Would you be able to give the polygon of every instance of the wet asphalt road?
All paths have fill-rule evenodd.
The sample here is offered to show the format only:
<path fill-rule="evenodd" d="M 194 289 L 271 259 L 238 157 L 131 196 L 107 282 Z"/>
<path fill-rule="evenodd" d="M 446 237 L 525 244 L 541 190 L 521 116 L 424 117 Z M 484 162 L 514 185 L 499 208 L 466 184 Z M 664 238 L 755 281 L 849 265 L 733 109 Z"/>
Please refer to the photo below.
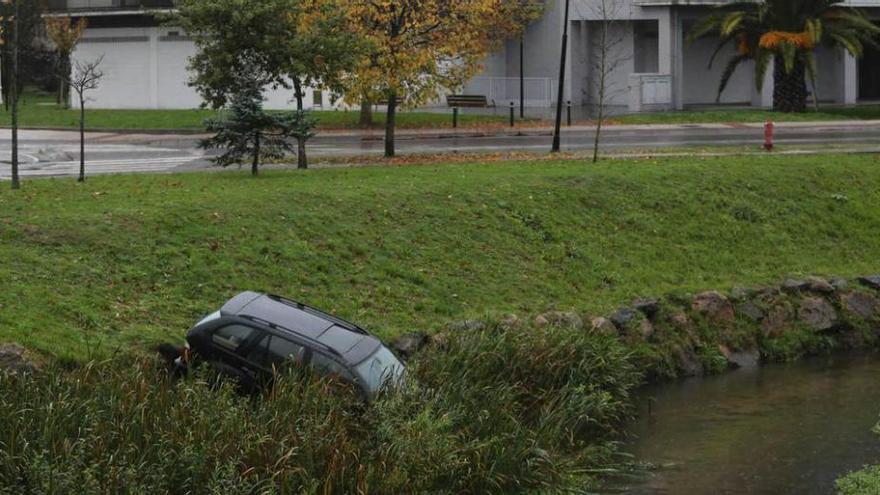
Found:
<path fill-rule="evenodd" d="M 212 167 L 206 154 L 196 146 L 200 136 L 94 133 L 87 134 L 87 174 L 165 172 L 206 169 Z M 649 150 L 653 152 L 674 148 L 720 146 L 760 146 L 763 141 L 763 131 L 760 125 L 683 125 L 685 126 L 611 127 L 605 131 L 602 148 L 605 152 Z M 447 131 L 403 132 L 397 137 L 398 154 L 431 154 L 444 152 L 481 153 L 521 151 L 538 153 L 549 151 L 552 137 L 549 130 L 531 129 L 496 135 L 481 135 L 476 131 L 462 130 L 454 135 Z M 20 153 L 22 176 L 29 177 L 69 176 L 78 173 L 78 136 L 75 132 L 59 131 L 20 131 Z M 827 145 L 849 147 L 880 146 L 880 123 L 830 124 L 784 126 L 777 129 L 777 144 L 789 147 Z M 382 132 L 319 135 L 309 143 L 310 157 L 351 157 L 382 154 L 384 148 Z M 564 130 L 562 137 L 563 152 L 585 150 L 591 148 L 593 132 L 590 128 L 573 128 Z M 8 179 L 11 142 L 9 130 L 0 131 L 0 180 Z"/>

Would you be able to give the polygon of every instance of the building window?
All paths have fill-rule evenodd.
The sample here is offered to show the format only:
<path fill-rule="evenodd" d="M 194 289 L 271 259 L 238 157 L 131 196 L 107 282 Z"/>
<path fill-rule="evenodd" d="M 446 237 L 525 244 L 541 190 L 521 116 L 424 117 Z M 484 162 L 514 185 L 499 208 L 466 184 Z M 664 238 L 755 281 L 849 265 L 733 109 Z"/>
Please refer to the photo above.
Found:
<path fill-rule="evenodd" d="M 659 70 L 659 22 L 656 20 L 647 20 L 643 21 L 633 21 L 634 73 L 657 73 Z"/>

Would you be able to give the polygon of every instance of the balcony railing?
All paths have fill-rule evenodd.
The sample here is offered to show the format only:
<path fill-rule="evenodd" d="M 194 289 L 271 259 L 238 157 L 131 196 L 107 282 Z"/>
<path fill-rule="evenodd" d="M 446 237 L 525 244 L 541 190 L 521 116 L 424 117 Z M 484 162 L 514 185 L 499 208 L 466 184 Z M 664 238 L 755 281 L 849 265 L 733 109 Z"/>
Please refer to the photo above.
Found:
<path fill-rule="evenodd" d="M 49 0 L 48 7 L 50 11 L 66 11 L 70 12 L 99 11 L 123 11 L 142 10 L 167 9 L 173 7 L 173 0 Z"/>

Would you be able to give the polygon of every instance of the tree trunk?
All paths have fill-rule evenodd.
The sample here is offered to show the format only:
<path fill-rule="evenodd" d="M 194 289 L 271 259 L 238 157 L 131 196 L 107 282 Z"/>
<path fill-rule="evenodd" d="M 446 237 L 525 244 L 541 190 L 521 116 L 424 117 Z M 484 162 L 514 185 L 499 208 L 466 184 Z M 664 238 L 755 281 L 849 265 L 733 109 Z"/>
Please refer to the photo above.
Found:
<path fill-rule="evenodd" d="M 359 125 L 362 127 L 371 127 L 373 124 L 373 118 L 372 103 L 366 98 L 362 98 L 360 106 L 360 110 Z"/>
<path fill-rule="evenodd" d="M 385 127 L 385 157 L 390 158 L 395 157 L 395 134 L 396 118 L 397 104 L 398 106 L 397 95 L 393 92 L 388 93 L 387 112 Z"/>
<path fill-rule="evenodd" d="M 84 137 L 85 129 L 85 114 L 84 101 L 85 99 L 81 93 L 79 98 L 80 104 L 80 168 L 78 182 L 85 182 L 85 156 L 84 147 L 85 135 Z"/>
<path fill-rule="evenodd" d="M 303 111 L 304 102 L 304 94 L 301 81 L 299 78 L 294 78 L 293 80 L 295 96 L 298 111 Z"/>
<path fill-rule="evenodd" d="M 9 43 L 0 45 L 0 50 L 2 50 L 2 61 L 0 61 L 0 65 L 2 65 L 2 73 L 0 73 L 0 81 L 2 81 L 2 94 L 4 107 L 5 111 L 10 112 L 10 107 L 11 93 L 9 90 L 11 84 L 11 80 L 10 73 L 11 75 L 10 61 L 11 57 L 9 47 Z"/>
<path fill-rule="evenodd" d="M 599 103 L 599 109 L 597 119 L 597 123 L 594 142 L 593 151 L 592 162 L 597 163 L 599 159 L 599 153 L 601 138 L 601 134 L 604 121 L 604 103 Z"/>
<path fill-rule="evenodd" d="M 251 168 L 251 172 L 254 177 L 258 176 L 259 170 L 261 147 L 261 134 L 258 130 L 254 135 L 254 146 L 253 159 Z"/>
<path fill-rule="evenodd" d="M 597 119 L 596 131 L 594 140 L 592 162 L 597 163 L 599 159 L 599 153 L 601 138 L 601 134 L 604 122 L 605 115 L 606 93 L 609 73 L 608 68 L 609 45 L 608 38 L 610 23 L 607 13 L 605 10 L 606 6 L 603 2 L 601 7 L 603 16 L 602 25 L 600 30 L 599 55 L 599 59 L 598 68 L 599 76 Z"/>
<path fill-rule="evenodd" d="M 805 65 L 798 60 L 790 72 L 786 72 L 782 57 L 776 56 L 774 63 L 774 81 L 773 104 L 774 110 L 787 113 L 801 112 L 805 112 L 807 108 L 807 102 L 808 96 L 805 75 Z"/>
<path fill-rule="evenodd" d="M 308 168 L 308 164 L 306 150 L 306 144 L 304 139 L 298 139 L 297 160 L 298 168 L 303 169 Z M 293 79 L 295 93 L 295 97 L 297 102 L 297 111 L 302 113 L 304 104 L 303 103 L 304 95 L 301 81 L 298 77 Z"/>
<path fill-rule="evenodd" d="M 306 139 L 301 137 L 297 139 L 298 143 L 298 169 L 308 169 L 308 164 L 306 150 Z"/>

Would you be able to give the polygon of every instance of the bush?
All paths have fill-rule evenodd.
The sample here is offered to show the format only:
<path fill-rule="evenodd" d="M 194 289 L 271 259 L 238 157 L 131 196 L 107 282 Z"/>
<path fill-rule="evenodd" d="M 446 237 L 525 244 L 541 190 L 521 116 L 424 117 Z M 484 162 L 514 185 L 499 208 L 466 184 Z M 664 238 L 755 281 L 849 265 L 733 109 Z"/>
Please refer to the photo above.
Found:
<path fill-rule="evenodd" d="M 410 366 L 414 384 L 363 406 L 349 387 L 295 370 L 279 379 L 272 389 L 256 397 L 239 395 L 232 385 L 202 372 L 176 382 L 166 378 L 152 359 L 118 358 L 69 370 L 49 369 L 35 376 L 0 376 L 0 486 L 9 493 L 174 493 L 504 493 L 566 490 L 588 486 L 590 469 L 609 468 L 617 458 L 613 436 L 629 412 L 629 391 L 640 381 L 626 353 L 617 341 L 564 328 L 537 332 L 498 330 L 453 336 L 445 350 L 435 349 Z"/>
<path fill-rule="evenodd" d="M 867 467 L 863 470 L 851 473 L 844 477 L 837 480 L 837 489 L 839 495 L 875 495 L 880 493 L 880 465 Z"/>
<path fill-rule="evenodd" d="M 880 493 L 880 464 L 873 466 L 868 466 L 859 471 L 851 473 L 837 480 L 836 484 L 839 495 L 875 495 Z M 875 434 L 880 435 L 880 422 L 871 430 Z"/>

